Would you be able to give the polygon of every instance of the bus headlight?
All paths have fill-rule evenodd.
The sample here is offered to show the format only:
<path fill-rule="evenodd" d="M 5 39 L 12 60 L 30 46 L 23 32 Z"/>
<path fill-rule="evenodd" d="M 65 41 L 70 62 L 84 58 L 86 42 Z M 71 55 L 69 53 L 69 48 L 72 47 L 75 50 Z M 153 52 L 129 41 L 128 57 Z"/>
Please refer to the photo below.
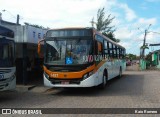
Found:
<path fill-rule="evenodd" d="M 44 76 L 48 79 L 49 79 L 49 75 L 44 72 Z"/>
<path fill-rule="evenodd" d="M 88 77 L 88 73 L 86 73 L 83 77 L 83 79 L 86 79 Z"/>
<path fill-rule="evenodd" d="M 90 77 L 93 73 L 93 71 L 90 71 L 89 74 Z"/>
<path fill-rule="evenodd" d="M 89 77 L 93 74 L 93 71 L 91 71 L 87 73 L 83 76 L 83 79 L 85 79 Z"/>
<path fill-rule="evenodd" d="M 15 78 L 15 74 L 14 74 L 10 77 L 10 81 L 11 81 Z"/>

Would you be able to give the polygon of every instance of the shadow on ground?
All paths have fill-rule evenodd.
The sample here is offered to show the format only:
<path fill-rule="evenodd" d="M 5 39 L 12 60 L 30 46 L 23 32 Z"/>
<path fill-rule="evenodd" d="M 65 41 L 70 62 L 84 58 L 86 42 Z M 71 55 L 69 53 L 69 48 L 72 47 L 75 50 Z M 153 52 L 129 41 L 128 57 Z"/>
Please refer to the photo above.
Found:
<path fill-rule="evenodd" d="M 62 88 L 59 92 L 55 93 L 51 93 L 51 95 L 60 96 L 114 96 L 112 95 L 119 96 L 124 96 L 124 95 L 128 96 L 128 95 L 132 96 L 142 95 L 143 91 L 144 77 L 143 75 L 134 75 L 126 74 L 121 77 L 123 78 L 116 78 L 109 81 L 108 81 L 107 85 L 105 89 L 99 89 L 98 87 L 86 88 L 64 88 L 62 91 Z"/>

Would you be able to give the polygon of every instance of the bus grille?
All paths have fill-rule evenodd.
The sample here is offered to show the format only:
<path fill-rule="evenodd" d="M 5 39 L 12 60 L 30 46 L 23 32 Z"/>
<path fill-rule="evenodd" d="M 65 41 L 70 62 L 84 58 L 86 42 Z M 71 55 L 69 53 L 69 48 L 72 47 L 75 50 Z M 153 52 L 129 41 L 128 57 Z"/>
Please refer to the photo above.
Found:
<path fill-rule="evenodd" d="M 49 80 L 54 84 L 60 84 L 64 81 L 69 82 L 69 84 L 80 84 L 80 82 L 84 79 L 78 79 L 80 78 L 76 79 L 58 79 L 50 78 Z"/>
<path fill-rule="evenodd" d="M 6 83 L 5 84 L 1 84 L 0 86 L 0 90 L 2 90 L 10 84 Z"/>
<path fill-rule="evenodd" d="M 0 79 L 0 83 L 1 81 L 5 81 L 9 79 Z"/>
<path fill-rule="evenodd" d="M 11 72 L 11 69 L 0 69 L 0 74 L 9 73 Z"/>
<path fill-rule="evenodd" d="M 2 76 L 2 74 L 9 73 L 11 72 L 11 69 L 0 69 L 0 82 L 6 82 L 10 80 L 11 79 L 5 78 L 5 80 Z"/>

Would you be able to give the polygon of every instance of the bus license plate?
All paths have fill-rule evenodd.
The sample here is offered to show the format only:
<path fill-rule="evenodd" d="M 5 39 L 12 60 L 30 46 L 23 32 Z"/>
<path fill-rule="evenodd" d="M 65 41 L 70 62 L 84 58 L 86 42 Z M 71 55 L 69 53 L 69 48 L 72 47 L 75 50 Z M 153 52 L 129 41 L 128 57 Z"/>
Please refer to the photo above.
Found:
<path fill-rule="evenodd" d="M 61 84 L 69 84 L 69 81 L 61 81 Z"/>

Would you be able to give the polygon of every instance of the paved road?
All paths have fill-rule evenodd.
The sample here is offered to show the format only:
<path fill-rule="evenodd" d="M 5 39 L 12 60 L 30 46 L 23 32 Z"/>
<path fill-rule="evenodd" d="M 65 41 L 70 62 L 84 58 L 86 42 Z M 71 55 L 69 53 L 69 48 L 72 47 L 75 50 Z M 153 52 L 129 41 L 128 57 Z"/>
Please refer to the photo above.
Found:
<path fill-rule="evenodd" d="M 0 104 L 1 108 L 6 107 L 8 108 L 13 107 L 22 108 L 20 107 L 40 108 L 44 107 L 45 108 L 50 108 L 48 107 L 55 108 L 160 108 L 160 71 L 133 71 L 132 65 L 127 72 L 126 70 L 121 79 L 116 78 L 108 82 L 108 83 L 105 90 L 101 90 L 97 88 L 92 88 L 70 89 L 50 89 L 46 91 L 45 92 L 44 87 L 37 87 L 27 92 L 19 92 L 15 91 L 9 92 L 1 92 L 0 95 Z"/>

